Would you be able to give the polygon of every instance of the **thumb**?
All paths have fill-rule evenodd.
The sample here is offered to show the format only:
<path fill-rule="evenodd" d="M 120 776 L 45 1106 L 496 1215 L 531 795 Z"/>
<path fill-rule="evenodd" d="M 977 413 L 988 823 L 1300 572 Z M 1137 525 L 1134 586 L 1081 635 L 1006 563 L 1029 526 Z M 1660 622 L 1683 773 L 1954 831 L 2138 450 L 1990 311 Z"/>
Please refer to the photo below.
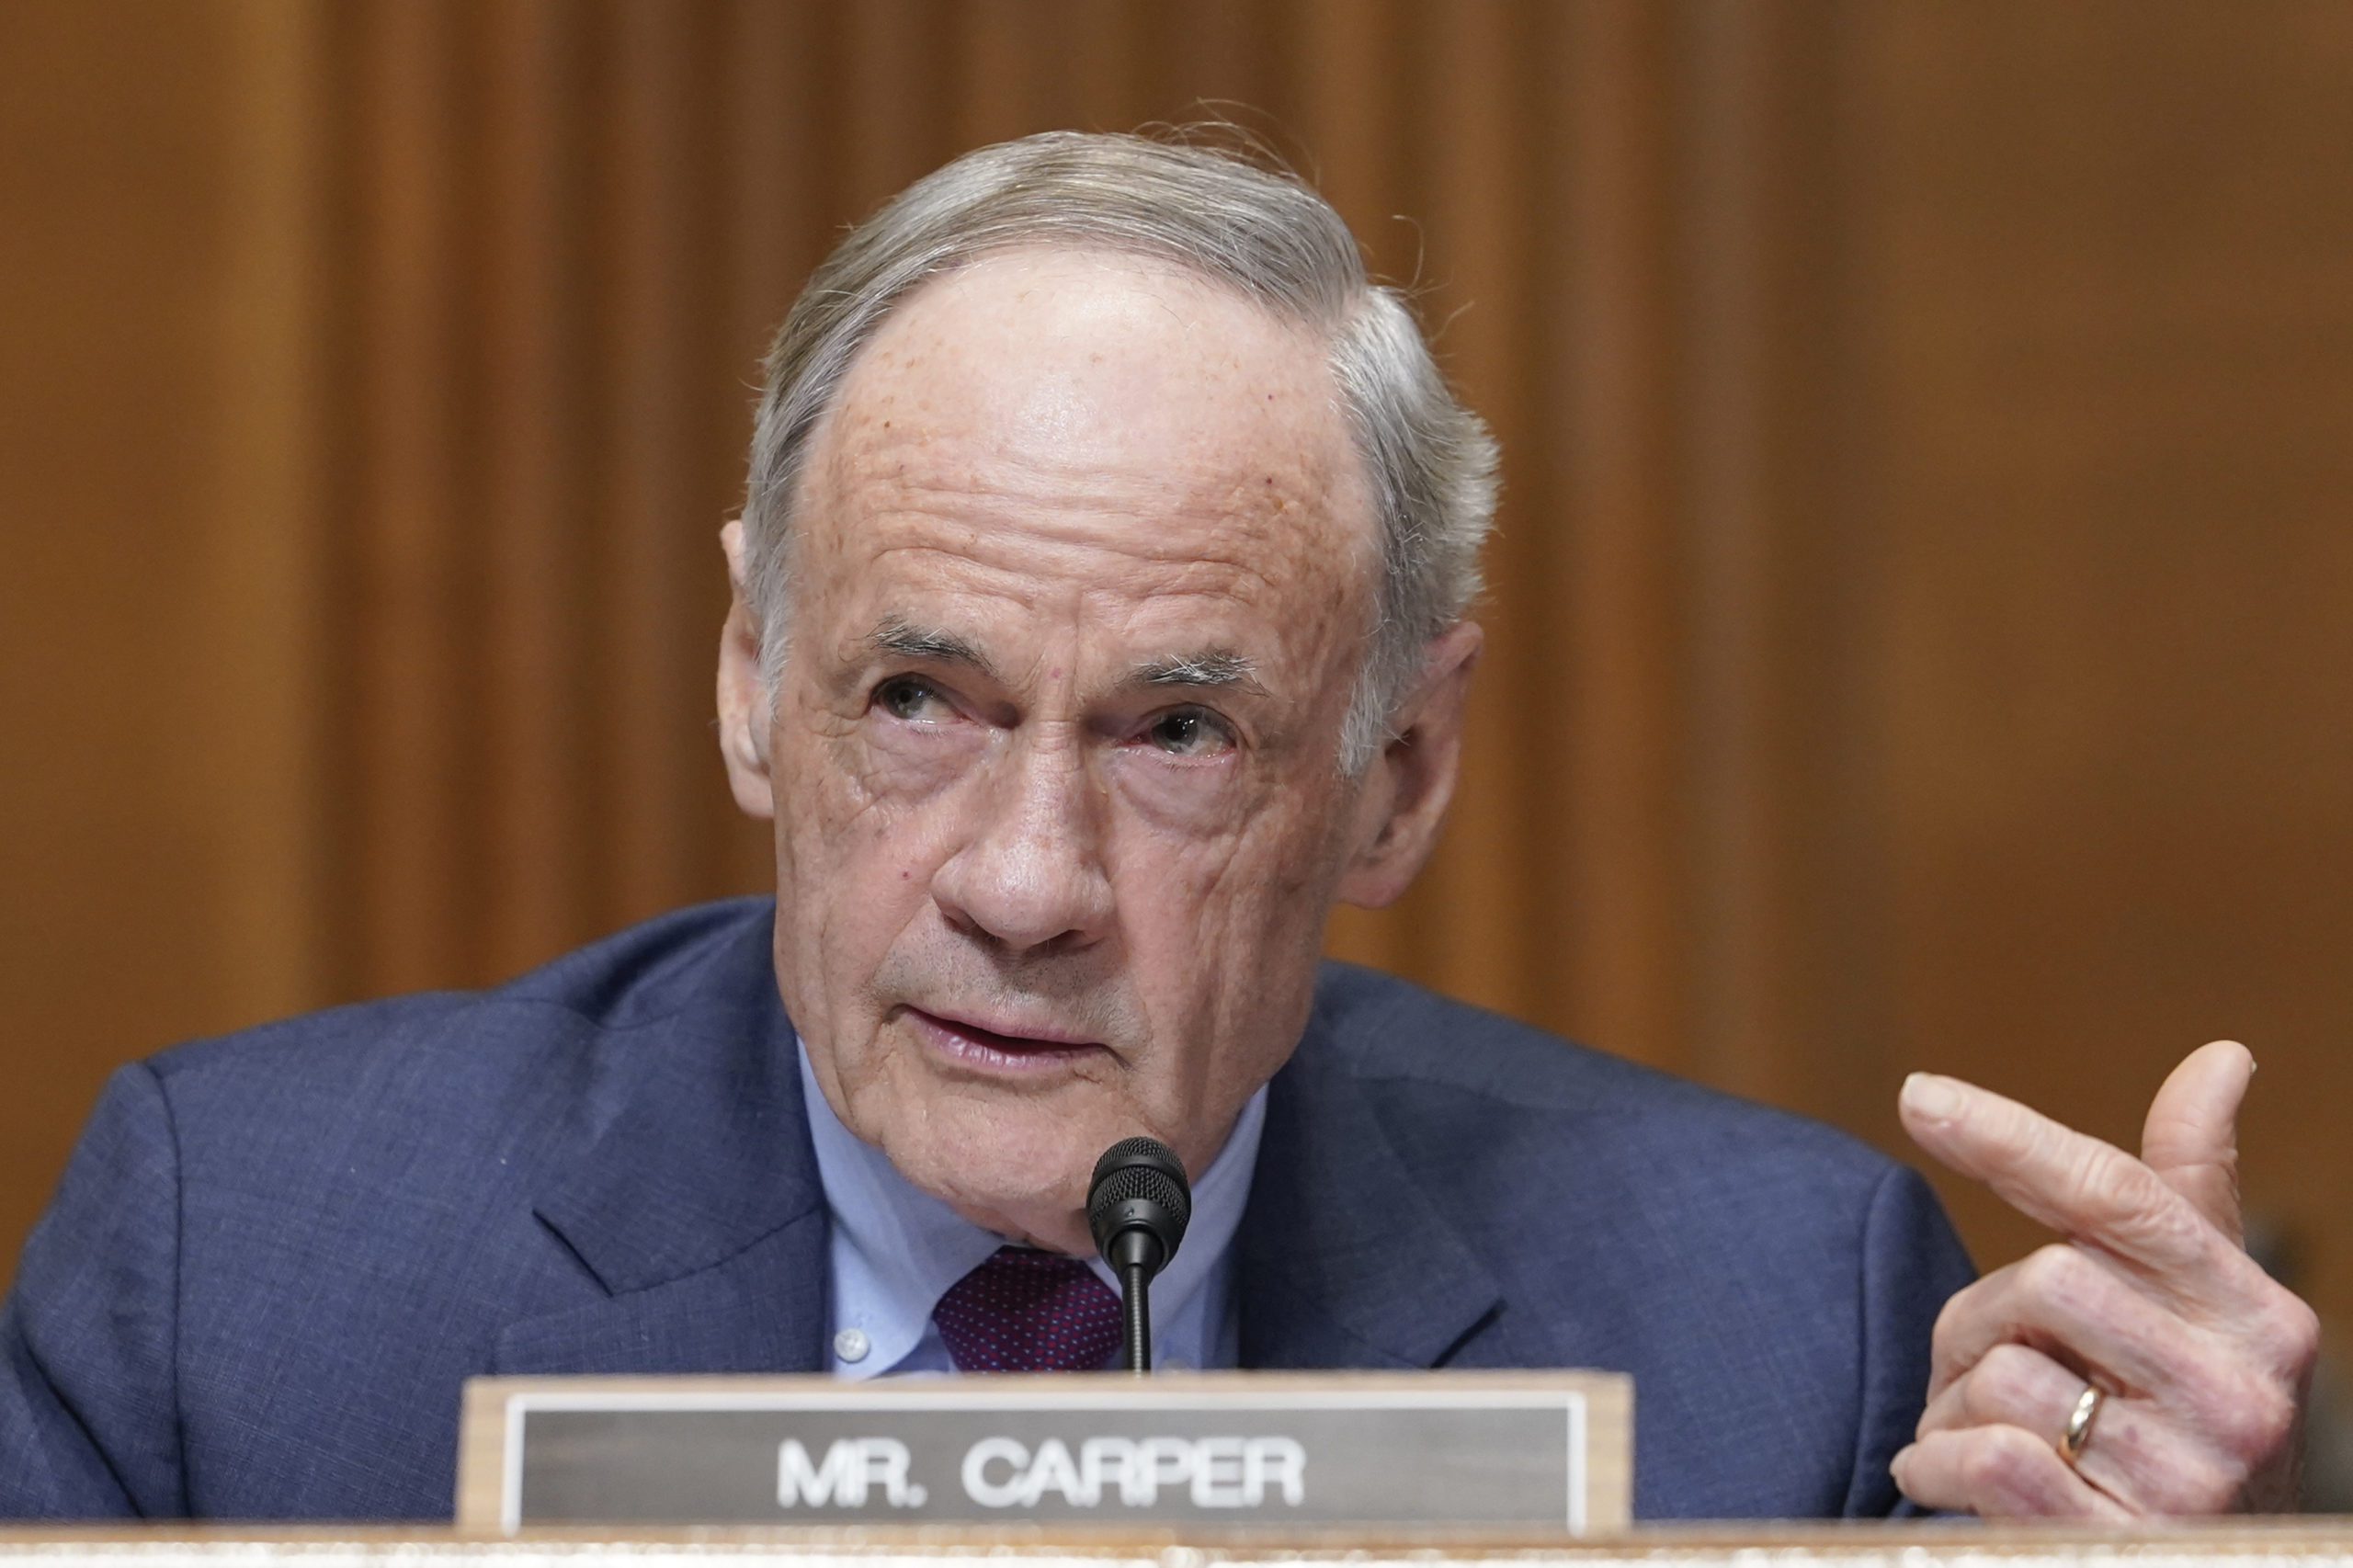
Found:
<path fill-rule="evenodd" d="M 2142 1161 L 2234 1242 L 2242 1244 L 2234 1121 L 2256 1066 L 2250 1052 L 2239 1042 L 2218 1040 L 2191 1053 L 2168 1076 L 2153 1101 L 2144 1124 Z"/>

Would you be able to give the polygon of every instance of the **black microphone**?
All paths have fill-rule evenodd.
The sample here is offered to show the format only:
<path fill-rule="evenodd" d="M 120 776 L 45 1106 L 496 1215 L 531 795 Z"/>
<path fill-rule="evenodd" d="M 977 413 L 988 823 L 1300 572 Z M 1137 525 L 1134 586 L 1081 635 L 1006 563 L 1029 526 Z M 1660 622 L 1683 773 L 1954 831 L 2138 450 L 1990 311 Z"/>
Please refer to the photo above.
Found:
<path fill-rule="evenodd" d="M 1126 1370 L 1141 1375 L 1151 1370 L 1148 1282 L 1173 1259 L 1189 1220 L 1190 1190 L 1182 1164 L 1167 1146 L 1152 1138 L 1139 1135 L 1113 1144 L 1097 1162 L 1090 1187 L 1086 1212 L 1098 1251 L 1121 1279 Z"/>

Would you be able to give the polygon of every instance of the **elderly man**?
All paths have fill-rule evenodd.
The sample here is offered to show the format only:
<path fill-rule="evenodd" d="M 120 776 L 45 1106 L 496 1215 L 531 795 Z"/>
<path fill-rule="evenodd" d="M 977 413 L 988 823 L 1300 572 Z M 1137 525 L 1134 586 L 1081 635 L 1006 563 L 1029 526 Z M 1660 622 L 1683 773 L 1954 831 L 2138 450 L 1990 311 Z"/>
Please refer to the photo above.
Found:
<path fill-rule="evenodd" d="M 1898 1506 L 2107 1517 L 2285 1505 L 2313 1319 L 2238 1249 L 2230 1129 L 2252 1064 L 2235 1045 L 2197 1052 L 2161 1091 L 2139 1161 L 1951 1080 L 1915 1078 L 1903 1106 L 1916 1138 L 2067 1238 L 1976 1285 L 1918 1177 L 1824 1130 L 1702 1092 L 1317 955 L 1328 907 L 1394 899 L 1427 856 L 1452 787 L 1479 630 L 1464 619 L 1492 498 L 1493 449 L 1330 209 L 1298 183 L 1209 153 L 1126 138 L 1052 135 L 977 152 L 921 182 L 842 243 L 793 309 L 771 360 L 745 518 L 723 535 L 737 597 L 721 650 L 719 735 L 737 801 L 775 824 L 778 899 L 686 912 L 618 937 L 492 994 L 379 1003 L 180 1050 L 118 1075 L 26 1257 L 0 1336 L 0 1512 L 425 1517 L 448 1511 L 459 1383 L 475 1372 L 825 1370 L 844 1374 L 1106 1364 L 1113 1323 L 1080 1206 L 1093 1157 L 1137 1131 L 1173 1145 L 1199 1185 L 1194 1231 L 1156 1289 L 1163 1355 L 1210 1367 L 1621 1367 L 1637 1383 L 1642 1515 L 1880 1514 Z"/>

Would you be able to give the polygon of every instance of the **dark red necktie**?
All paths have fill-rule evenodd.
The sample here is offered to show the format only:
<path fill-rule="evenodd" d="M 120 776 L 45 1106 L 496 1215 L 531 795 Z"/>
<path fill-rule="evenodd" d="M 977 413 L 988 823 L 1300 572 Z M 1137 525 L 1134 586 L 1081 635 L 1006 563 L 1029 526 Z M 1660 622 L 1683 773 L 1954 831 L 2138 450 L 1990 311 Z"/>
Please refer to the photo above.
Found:
<path fill-rule="evenodd" d="M 937 1305 L 933 1318 L 958 1369 L 963 1371 L 1100 1370 L 1121 1340 L 1120 1300 L 1082 1259 L 1011 1245 L 999 1250 L 949 1289 Z"/>

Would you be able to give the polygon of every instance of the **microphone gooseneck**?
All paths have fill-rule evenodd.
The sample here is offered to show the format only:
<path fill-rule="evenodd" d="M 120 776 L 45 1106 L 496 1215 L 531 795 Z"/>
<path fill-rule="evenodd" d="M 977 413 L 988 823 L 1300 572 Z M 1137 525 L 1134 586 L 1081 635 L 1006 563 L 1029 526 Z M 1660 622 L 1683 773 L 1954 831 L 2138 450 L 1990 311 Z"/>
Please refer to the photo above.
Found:
<path fill-rule="evenodd" d="M 1149 1281 L 1173 1259 L 1189 1220 L 1190 1188 L 1182 1164 L 1165 1143 L 1141 1135 L 1114 1143 L 1098 1160 L 1091 1179 L 1087 1205 L 1090 1228 L 1098 1250 L 1121 1280 L 1125 1370 L 1140 1375 L 1151 1371 Z"/>

